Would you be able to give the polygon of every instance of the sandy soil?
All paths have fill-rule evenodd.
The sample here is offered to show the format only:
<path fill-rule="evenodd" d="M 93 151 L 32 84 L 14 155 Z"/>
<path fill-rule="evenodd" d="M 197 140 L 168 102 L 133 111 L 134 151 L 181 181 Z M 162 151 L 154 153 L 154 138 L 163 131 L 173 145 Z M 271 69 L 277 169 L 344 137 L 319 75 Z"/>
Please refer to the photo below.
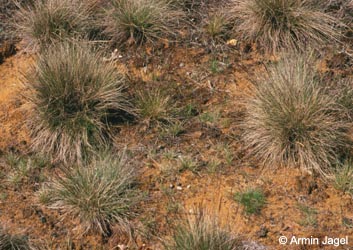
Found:
<path fill-rule="evenodd" d="M 146 53 L 143 61 L 148 61 L 147 65 L 140 65 L 138 59 L 125 55 L 116 63 L 129 74 L 136 86 L 159 84 L 152 80 L 160 77 L 162 84 L 171 84 L 180 101 L 197 103 L 200 113 L 211 112 L 219 112 L 218 122 L 204 123 L 196 116 L 186 124 L 185 133 L 175 138 L 161 138 L 158 129 L 148 128 L 144 123 L 121 127 L 115 141 L 117 148 L 125 145 L 134 155 L 141 168 L 141 189 L 148 193 L 149 199 L 141 204 L 141 213 L 135 222 L 138 228 L 135 249 L 161 249 L 160 239 L 165 239 L 172 234 L 172 227 L 180 219 L 201 204 L 220 216 L 222 222 L 234 232 L 246 239 L 256 241 L 272 249 L 339 249 L 334 247 L 316 246 L 279 246 L 278 241 L 279 236 L 316 237 L 330 236 L 335 237 L 350 236 L 352 241 L 347 249 L 353 249 L 353 204 L 352 197 L 334 189 L 332 183 L 325 183 L 320 179 L 303 173 L 296 169 L 262 169 L 243 158 L 239 141 L 239 133 L 238 122 L 242 114 L 242 97 L 251 94 L 249 80 L 254 72 L 263 70 L 263 58 L 255 56 L 241 57 L 237 52 L 225 59 L 229 63 L 221 73 L 212 73 L 209 69 L 210 56 L 202 49 L 170 49 L 167 57 L 153 57 Z M 65 241 L 71 233 L 78 249 L 115 249 L 117 244 L 127 243 L 125 237 L 119 236 L 118 228 L 114 229 L 111 238 L 106 238 L 92 234 L 83 237 L 75 235 L 74 228 L 78 222 L 69 218 L 62 221 L 58 220 L 58 211 L 52 211 L 38 204 L 35 192 L 38 188 L 38 182 L 27 182 L 19 188 L 14 188 L 1 179 L 3 184 L 0 191 L 8 197 L 0 201 L 0 222 L 12 232 L 28 234 L 30 239 L 56 242 Z M 5 154 L 9 152 L 28 152 L 30 141 L 24 122 L 27 113 L 22 96 L 21 73 L 27 70 L 33 59 L 24 53 L 8 58 L 0 67 L 0 150 Z M 261 187 L 267 198 L 267 203 L 260 215 L 245 215 L 241 206 L 234 201 L 234 193 L 251 187 Z M 176 173 L 166 168 L 171 162 L 163 156 L 168 150 L 197 159 L 199 169 L 196 173 L 186 170 Z M 316 209 L 316 223 L 309 224 L 307 216 L 300 209 L 300 204 Z M 226 143 L 235 158 L 227 163 L 220 147 Z M 0 168 L 4 173 L 12 170 L 2 161 Z M 56 168 L 45 170 L 45 175 L 52 175 Z"/>

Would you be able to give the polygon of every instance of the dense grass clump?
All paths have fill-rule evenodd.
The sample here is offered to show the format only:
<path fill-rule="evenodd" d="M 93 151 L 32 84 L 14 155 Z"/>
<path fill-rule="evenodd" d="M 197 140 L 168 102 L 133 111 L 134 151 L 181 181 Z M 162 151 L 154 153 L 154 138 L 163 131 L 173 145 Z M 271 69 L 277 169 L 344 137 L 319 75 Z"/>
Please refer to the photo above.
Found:
<path fill-rule="evenodd" d="M 93 50 L 87 45 L 67 42 L 50 47 L 39 56 L 37 64 L 32 72 L 28 73 L 26 77 L 30 89 L 29 100 L 33 111 L 28 119 L 31 130 L 32 141 L 34 149 L 45 154 L 50 155 L 53 161 L 60 161 L 65 163 L 82 162 L 89 154 L 105 144 L 109 135 L 108 116 L 115 112 L 129 111 L 128 105 L 124 96 L 123 89 L 125 81 L 123 76 L 118 72 L 113 64 L 103 62 L 100 53 Z"/>
<path fill-rule="evenodd" d="M 204 210 L 199 209 L 194 215 L 189 217 L 187 221 L 183 224 L 179 226 L 174 234 L 172 244 L 166 248 L 169 250 L 235 250 L 242 249 L 242 242 L 238 237 L 233 235 L 219 225 L 220 223 L 217 217 L 213 217 L 205 212 Z"/>
<path fill-rule="evenodd" d="M 260 213 L 262 208 L 265 206 L 266 202 L 266 198 L 262 190 L 258 189 L 250 189 L 244 192 L 239 192 L 235 194 L 235 200 L 239 203 L 244 206 L 244 211 L 248 214 L 256 214 Z"/>
<path fill-rule="evenodd" d="M 320 5 L 324 8 L 326 12 L 335 17 L 341 20 L 344 24 L 344 26 L 342 26 L 341 33 L 345 35 L 343 36 L 345 41 L 351 41 L 353 36 L 353 1 L 351 0 L 323 0 L 325 1 L 320 0 L 316 0 L 315 3 Z"/>
<path fill-rule="evenodd" d="M 15 5 L 14 1 L 6 0 L 0 0 L 0 45 L 11 36 L 11 32 L 9 28 L 9 24 L 8 19 L 9 21 L 10 17 L 16 9 L 16 5 Z"/>
<path fill-rule="evenodd" d="M 295 58 L 287 58 L 268 68 L 268 76 L 256 83 L 254 95 L 247 103 L 246 117 L 243 124 L 244 132 L 243 138 L 248 152 L 263 164 L 269 167 L 281 165 L 296 166 L 311 172 L 315 172 L 327 176 L 331 171 L 330 165 L 338 160 L 340 154 L 340 150 L 347 146 L 346 135 L 348 123 L 340 119 L 342 110 L 334 97 L 327 95 L 327 90 L 316 73 L 312 61 L 299 56 Z"/>
<path fill-rule="evenodd" d="M 138 115 L 145 121 L 148 123 L 157 121 L 164 122 L 172 120 L 172 112 L 175 105 L 173 105 L 172 98 L 158 88 L 156 89 L 141 91 L 137 94 L 136 101 L 135 105 L 137 110 Z"/>
<path fill-rule="evenodd" d="M 0 249 L 3 250 L 30 250 L 31 248 L 29 244 L 28 240 L 26 236 L 18 235 L 14 235 L 10 234 L 4 230 L 5 229 L 0 228 Z"/>
<path fill-rule="evenodd" d="M 4 60 L 4 58 L 8 56 L 9 52 L 7 48 L 3 48 L 7 45 L 6 42 L 9 38 L 8 18 L 10 18 L 8 16 L 11 12 L 11 5 L 9 0 L 0 0 L 0 65 Z"/>
<path fill-rule="evenodd" d="M 178 23 L 180 22 L 183 16 L 181 12 L 172 8 L 171 7 L 168 1 L 162 0 L 111 0 L 111 6 L 107 14 L 108 16 L 106 26 L 106 32 L 112 39 L 116 43 L 120 45 L 126 44 L 130 45 L 135 44 L 139 45 L 145 42 L 152 42 L 161 38 L 168 39 L 174 39 L 176 35 Z"/>
<path fill-rule="evenodd" d="M 92 17 L 93 13 L 91 11 L 94 7 L 94 0 L 85 1 L 71 0 L 36 0 L 31 4 L 22 4 L 17 12 L 15 20 L 18 36 L 24 38 L 29 48 L 45 47 L 56 41 L 61 41 L 75 37 L 82 37 L 87 36 L 91 29 L 93 29 L 95 25 Z"/>
<path fill-rule="evenodd" d="M 232 11 L 235 22 L 235 29 L 240 35 L 242 40 L 250 42 L 257 42 L 260 48 L 272 53 L 284 48 L 289 49 L 294 49 L 303 50 L 309 46 L 317 48 L 321 46 L 326 45 L 330 42 L 334 42 L 339 40 L 339 32 L 336 27 L 339 23 L 339 20 L 327 14 L 317 5 L 305 0 L 233 0 L 234 7 Z"/>
<path fill-rule="evenodd" d="M 0 44 L 4 41 L 6 36 L 5 25 L 6 25 L 5 22 L 7 18 L 6 13 L 7 15 L 8 6 L 10 1 L 6 0 L 1 0 L 0 3 L 0 37 Z"/>
<path fill-rule="evenodd" d="M 353 79 L 351 78 L 345 78 L 334 81 L 331 87 L 332 89 L 333 94 L 336 98 L 338 103 L 342 108 L 345 112 L 344 114 L 347 121 L 352 122 L 353 120 Z"/>
<path fill-rule="evenodd" d="M 326 9 L 326 11 L 332 13 L 333 15 L 343 19 L 344 21 L 348 21 L 348 23 L 351 23 L 353 18 L 353 12 L 352 14 L 353 6 L 353 1 L 351 0 L 329 0 L 321 1 L 317 0 L 319 4 L 323 5 Z"/>
<path fill-rule="evenodd" d="M 208 35 L 213 39 L 220 39 L 225 38 L 227 37 L 229 32 L 228 27 L 229 29 L 230 18 L 228 14 L 220 12 L 221 13 L 217 12 L 209 16 L 206 22 L 205 30 Z"/>
<path fill-rule="evenodd" d="M 334 183 L 333 184 L 335 188 L 343 192 L 353 194 L 353 167 L 352 162 L 351 160 L 347 160 L 337 168 L 335 175 Z"/>
<path fill-rule="evenodd" d="M 80 227 L 85 232 L 89 230 L 98 231 L 107 235 L 110 231 L 110 225 L 116 222 L 123 227 L 128 227 L 127 221 L 134 213 L 131 209 L 141 198 L 134 186 L 136 174 L 136 170 L 125 161 L 124 156 L 118 157 L 113 157 L 108 154 L 103 154 L 102 156 L 93 160 L 88 166 L 78 166 L 70 170 L 65 169 L 62 175 L 58 176 L 51 181 L 45 189 L 45 192 L 47 197 L 46 202 L 50 208 L 59 209 L 64 217 L 79 218 L 81 224 Z"/>

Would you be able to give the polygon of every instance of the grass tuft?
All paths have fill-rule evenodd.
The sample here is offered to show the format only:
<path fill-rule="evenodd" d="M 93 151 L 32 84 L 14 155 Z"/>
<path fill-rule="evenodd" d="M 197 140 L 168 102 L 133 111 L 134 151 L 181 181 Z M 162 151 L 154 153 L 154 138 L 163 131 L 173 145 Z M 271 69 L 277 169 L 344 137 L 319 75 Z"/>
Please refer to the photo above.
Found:
<path fill-rule="evenodd" d="M 353 168 L 352 161 L 348 160 L 349 161 L 344 162 L 336 171 L 334 182 L 333 184 L 336 189 L 346 193 L 353 194 Z"/>
<path fill-rule="evenodd" d="M 144 120 L 148 122 L 167 122 L 172 120 L 172 113 L 174 106 L 171 97 L 159 89 L 157 88 L 155 89 L 142 91 L 138 92 L 136 99 L 136 106 L 138 115 Z"/>
<path fill-rule="evenodd" d="M 9 21 L 10 18 L 17 9 L 16 2 L 11 0 L 0 0 L 0 45 L 2 45 L 5 41 L 9 40 L 13 40 L 13 36 L 12 38 L 13 33 L 11 25 Z M 25 1 L 27 0 L 21 0 L 23 1 L 21 2 Z M 17 0 L 20 2 L 22 1 Z"/>
<path fill-rule="evenodd" d="M 86 37 L 95 24 L 92 15 L 93 0 L 86 1 L 70 0 L 36 0 L 32 3 L 20 4 L 14 21 L 17 28 L 18 36 L 24 38 L 29 48 L 36 49 L 45 47 L 57 41 L 61 41 L 77 37 Z"/>
<path fill-rule="evenodd" d="M 299 209 L 303 217 L 301 221 L 299 223 L 303 226 L 308 227 L 316 227 L 318 223 L 318 212 L 316 209 L 303 204 L 298 203 L 298 209 Z"/>
<path fill-rule="evenodd" d="M 229 15 L 223 11 L 221 12 L 216 12 L 209 16 L 206 22 L 205 28 L 205 32 L 213 39 L 223 39 L 227 37 L 229 32 L 229 27 L 230 19 Z"/>
<path fill-rule="evenodd" d="M 107 14 L 106 33 L 111 36 L 112 40 L 119 45 L 140 45 L 146 42 L 153 42 L 159 39 L 171 39 L 175 38 L 178 24 L 183 18 L 183 13 L 170 7 L 169 1 L 161 0 L 111 0 L 111 6 Z"/>
<path fill-rule="evenodd" d="M 179 226 L 174 234 L 172 244 L 165 249 L 172 250 L 233 250 L 242 249 L 242 243 L 239 237 L 233 235 L 229 232 L 221 227 L 220 224 L 219 219 L 208 214 L 202 209 L 198 209 L 193 215 L 189 217 L 187 221 Z"/>
<path fill-rule="evenodd" d="M 4 229 L 0 228 L 0 249 L 3 250 L 28 250 L 32 249 L 29 244 L 28 240 L 26 236 L 18 235 L 12 235 L 5 231 Z"/>
<path fill-rule="evenodd" d="M 351 78 L 344 78 L 333 82 L 332 87 L 333 96 L 335 96 L 337 100 L 337 103 L 344 109 L 345 113 L 345 117 L 347 121 L 352 122 L 353 120 L 353 79 Z"/>
<path fill-rule="evenodd" d="M 296 49 L 302 51 L 309 46 L 315 48 L 319 48 L 329 43 L 338 41 L 340 36 L 336 25 L 341 25 L 339 20 L 324 12 L 324 9 L 317 5 L 311 3 L 311 1 L 301 0 L 234 0 L 233 3 L 234 6 L 232 11 L 235 22 L 235 29 L 240 35 L 242 40 L 250 42 L 257 42 L 261 48 L 271 53 L 276 52 L 281 49 Z"/>
<path fill-rule="evenodd" d="M 344 28 L 347 28 L 352 32 L 353 17 L 352 13 L 353 9 L 353 1 L 351 0 L 324 0 L 326 1 L 317 0 L 317 4 L 321 4 L 326 10 L 328 12 L 332 15 L 336 17 L 341 19 L 348 26 Z"/>
<path fill-rule="evenodd" d="M 129 111 L 129 107 L 124 96 L 123 90 L 125 82 L 124 78 L 116 69 L 112 63 L 103 62 L 101 54 L 87 45 L 68 42 L 52 46 L 40 55 L 36 67 L 25 76 L 30 89 L 29 98 L 33 113 L 28 119 L 31 130 L 32 141 L 34 149 L 50 156 L 53 161 L 60 161 L 66 163 L 81 162 L 99 147 L 108 143 L 109 133 L 108 117 L 113 113 L 120 117 L 123 111 Z"/>
<path fill-rule="evenodd" d="M 114 157 L 105 153 L 95 159 L 87 166 L 79 166 L 69 170 L 63 170 L 63 174 L 53 179 L 46 188 L 45 201 L 51 209 L 59 209 L 62 213 L 62 217 L 79 218 L 81 224 L 80 227 L 85 232 L 92 230 L 101 232 L 106 235 L 111 231 L 111 224 L 117 222 L 124 230 L 128 225 L 128 219 L 135 214 L 131 209 L 139 202 L 141 197 L 135 188 L 136 170 L 126 162 L 124 154 L 119 157 Z"/>
<path fill-rule="evenodd" d="M 235 200 L 244 206 L 244 211 L 248 214 L 259 214 L 266 203 L 266 198 L 263 192 L 259 189 L 250 189 L 245 192 L 239 193 L 239 192 L 235 194 Z"/>
<path fill-rule="evenodd" d="M 44 181 L 44 176 L 42 170 L 46 167 L 48 162 L 44 158 L 37 156 L 19 156 L 12 153 L 6 155 L 6 165 L 10 168 L 7 175 L 7 182 L 17 188 L 21 187 L 25 183 L 38 183 Z"/>
<path fill-rule="evenodd" d="M 269 166 L 295 166 L 312 173 L 318 173 L 327 178 L 332 172 L 332 164 L 336 162 L 343 150 L 349 145 L 346 132 L 349 126 L 347 122 L 340 119 L 342 110 L 333 97 L 326 94 L 327 90 L 317 74 L 313 66 L 314 62 L 306 56 L 288 57 L 277 64 L 268 68 L 268 76 L 258 81 L 255 86 L 254 96 L 248 100 L 247 105 L 246 117 L 243 123 L 244 132 L 243 139 L 250 155 L 261 162 L 261 164 Z"/>

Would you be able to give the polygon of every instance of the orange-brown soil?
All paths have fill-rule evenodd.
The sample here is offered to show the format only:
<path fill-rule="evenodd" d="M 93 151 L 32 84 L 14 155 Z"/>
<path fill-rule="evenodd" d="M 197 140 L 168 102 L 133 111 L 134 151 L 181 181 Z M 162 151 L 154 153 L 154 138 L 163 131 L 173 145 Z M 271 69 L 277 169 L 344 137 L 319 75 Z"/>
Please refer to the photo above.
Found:
<path fill-rule="evenodd" d="M 243 157 L 239 140 L 239 122 L 243 113 L 242 98 L 246 95 L 251 94 L 249 80 L 254 72 L 263 70 L 261 63 L 265 59 L 253 55 L 242 58 L 239 53 L 232 52 L 230 57 L 226 59 L 227 65 L 220 74 L 210 72 L 211 56 L 202 49 L 168 49 L 168 56 L 155 58 L 146 53 L 142 60 L 149 63 L 140 66 L 140 58 L 126 58 L 126 54 L 117 63 L 130 77 L 138 88 L 157 85 L 166 88 L 172 88 L 171 94 L 177 96 L 176 102 L 184 104 L 191 103 L 196 104 L 200 113 L 219 113 L 215 122 L 203 122 L 196 116 L 186 122 L 184 134 L 174 137 L 162 137 L 157 126 L 140 123 L 122 126 L 115 140 L 116 148 L 128 147 L 141 169 L 140 186 L 148 197 L 139 207 L 140 214 L 134 221 L 136 228 L 136 241 L 130 249 L 162 249 L 161 239 L 168 239 L 178 221 L 201 204 L 220 216 L 221 220 L 231 231 L 240 235 L 245 239 L 255 241 L 272 249 L 340 249 L 321 246 L 281 246 L 278 242 L 279 236 L 316 237 L 330 236 L 335 237 L 350 236 L 350 245 L 343 249 L 353 249 L 353 204 L 351 196 L 335 189 L 330 182 L 325 183 L 319 178 L 308 175 L 296 169 L 286 168 L 261 168 Z M 2 177 L 0 192 L 7 195 L 0 202 L 0 223 L 14 233 L 28 234 L 30 239 L 57 242 L 64 242 L 70 234 L 78 249 L 118 249 L 116 245 L 126 243 L 123 237 L 119 237 L 118 228 L 113 228 L 112 236 L 108 238 L 93 234 L 81 236 L 74 230 L 78 222 L 69 218 L 59 221 L 59 211 L 53 211 L 39 204 L 35 194 L 39 186 L 34 182 L 29 182 L 15 188 L 6 182 L 6 178 Z M 28 152 L 30 143 L 24 122 L 26 114 L 25 106 L 21 96 L 21 72 L 25 71 L 32 61 L 30 56 L 22 54 L 7 59 L 0 67 L 0 149 L 5 154 L 10 151 Z M 261 187 L 267 198 L 266 205 L 259 215 L 246 215 L 240 205 L 234 201 L 234 193 L 245 190 L 252 187 Z M 164 155 L 171 150 L 179 155 L 188 156 L 197 161 L 198 169 L 193 172 L 189 170 L 173 171 L 173 162 L 177 159 L 167 159 Z M 317 210 L 317 222 L 313 223 L 307 222 L 307 215 L 300 210 L 300 204 L 308 206 Z M 227 161 L 222 148 L 226 143 L 234 159 Z M 3 161 L 0 166 L 4 176 L 11 170 Z M 57 170 L 53 169 L 46 169 L 44 174 L 49 176 Z"/>
<path fill-rule="evenodd" d="M 1 125 L 0 130 L 0 150 L 5 151 L 11 148 L 15 149 L 23 148 L 20 144 L 26 144 L 28 140 L 27 132 L 24 128 L 24 112 L 22 107 L 23 101 L 21 80 L 23 73 L 27 70 L 32 60 L 30 56 L 22 54 L 24 55 L 17 55 L 7 59 L 5 63 L 1 65 L 0 70 L 0 121 Z"/>

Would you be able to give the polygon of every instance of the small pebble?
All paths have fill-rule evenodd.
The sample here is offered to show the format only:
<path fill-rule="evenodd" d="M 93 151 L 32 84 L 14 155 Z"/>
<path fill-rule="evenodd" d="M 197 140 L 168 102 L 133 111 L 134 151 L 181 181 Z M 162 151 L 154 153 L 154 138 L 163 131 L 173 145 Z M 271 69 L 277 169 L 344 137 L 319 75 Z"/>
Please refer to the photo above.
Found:
<path fill-rule="evenodd" d="M 191 187 L 191 185 L 187 185 L 187 189 L 190 189 Z"/>
<path fill-rule="evenodd" d="M 124 250 L 128 249 L 126 245 L 120 244 L 122 245 L 118 245 L 119 250 Z"/>
<path fill-rule="evenodd" d="M 179 186 L 178 185 L 177 190 L 181 191 L 183 189 L 181 188 L 183 187 Z"/>

